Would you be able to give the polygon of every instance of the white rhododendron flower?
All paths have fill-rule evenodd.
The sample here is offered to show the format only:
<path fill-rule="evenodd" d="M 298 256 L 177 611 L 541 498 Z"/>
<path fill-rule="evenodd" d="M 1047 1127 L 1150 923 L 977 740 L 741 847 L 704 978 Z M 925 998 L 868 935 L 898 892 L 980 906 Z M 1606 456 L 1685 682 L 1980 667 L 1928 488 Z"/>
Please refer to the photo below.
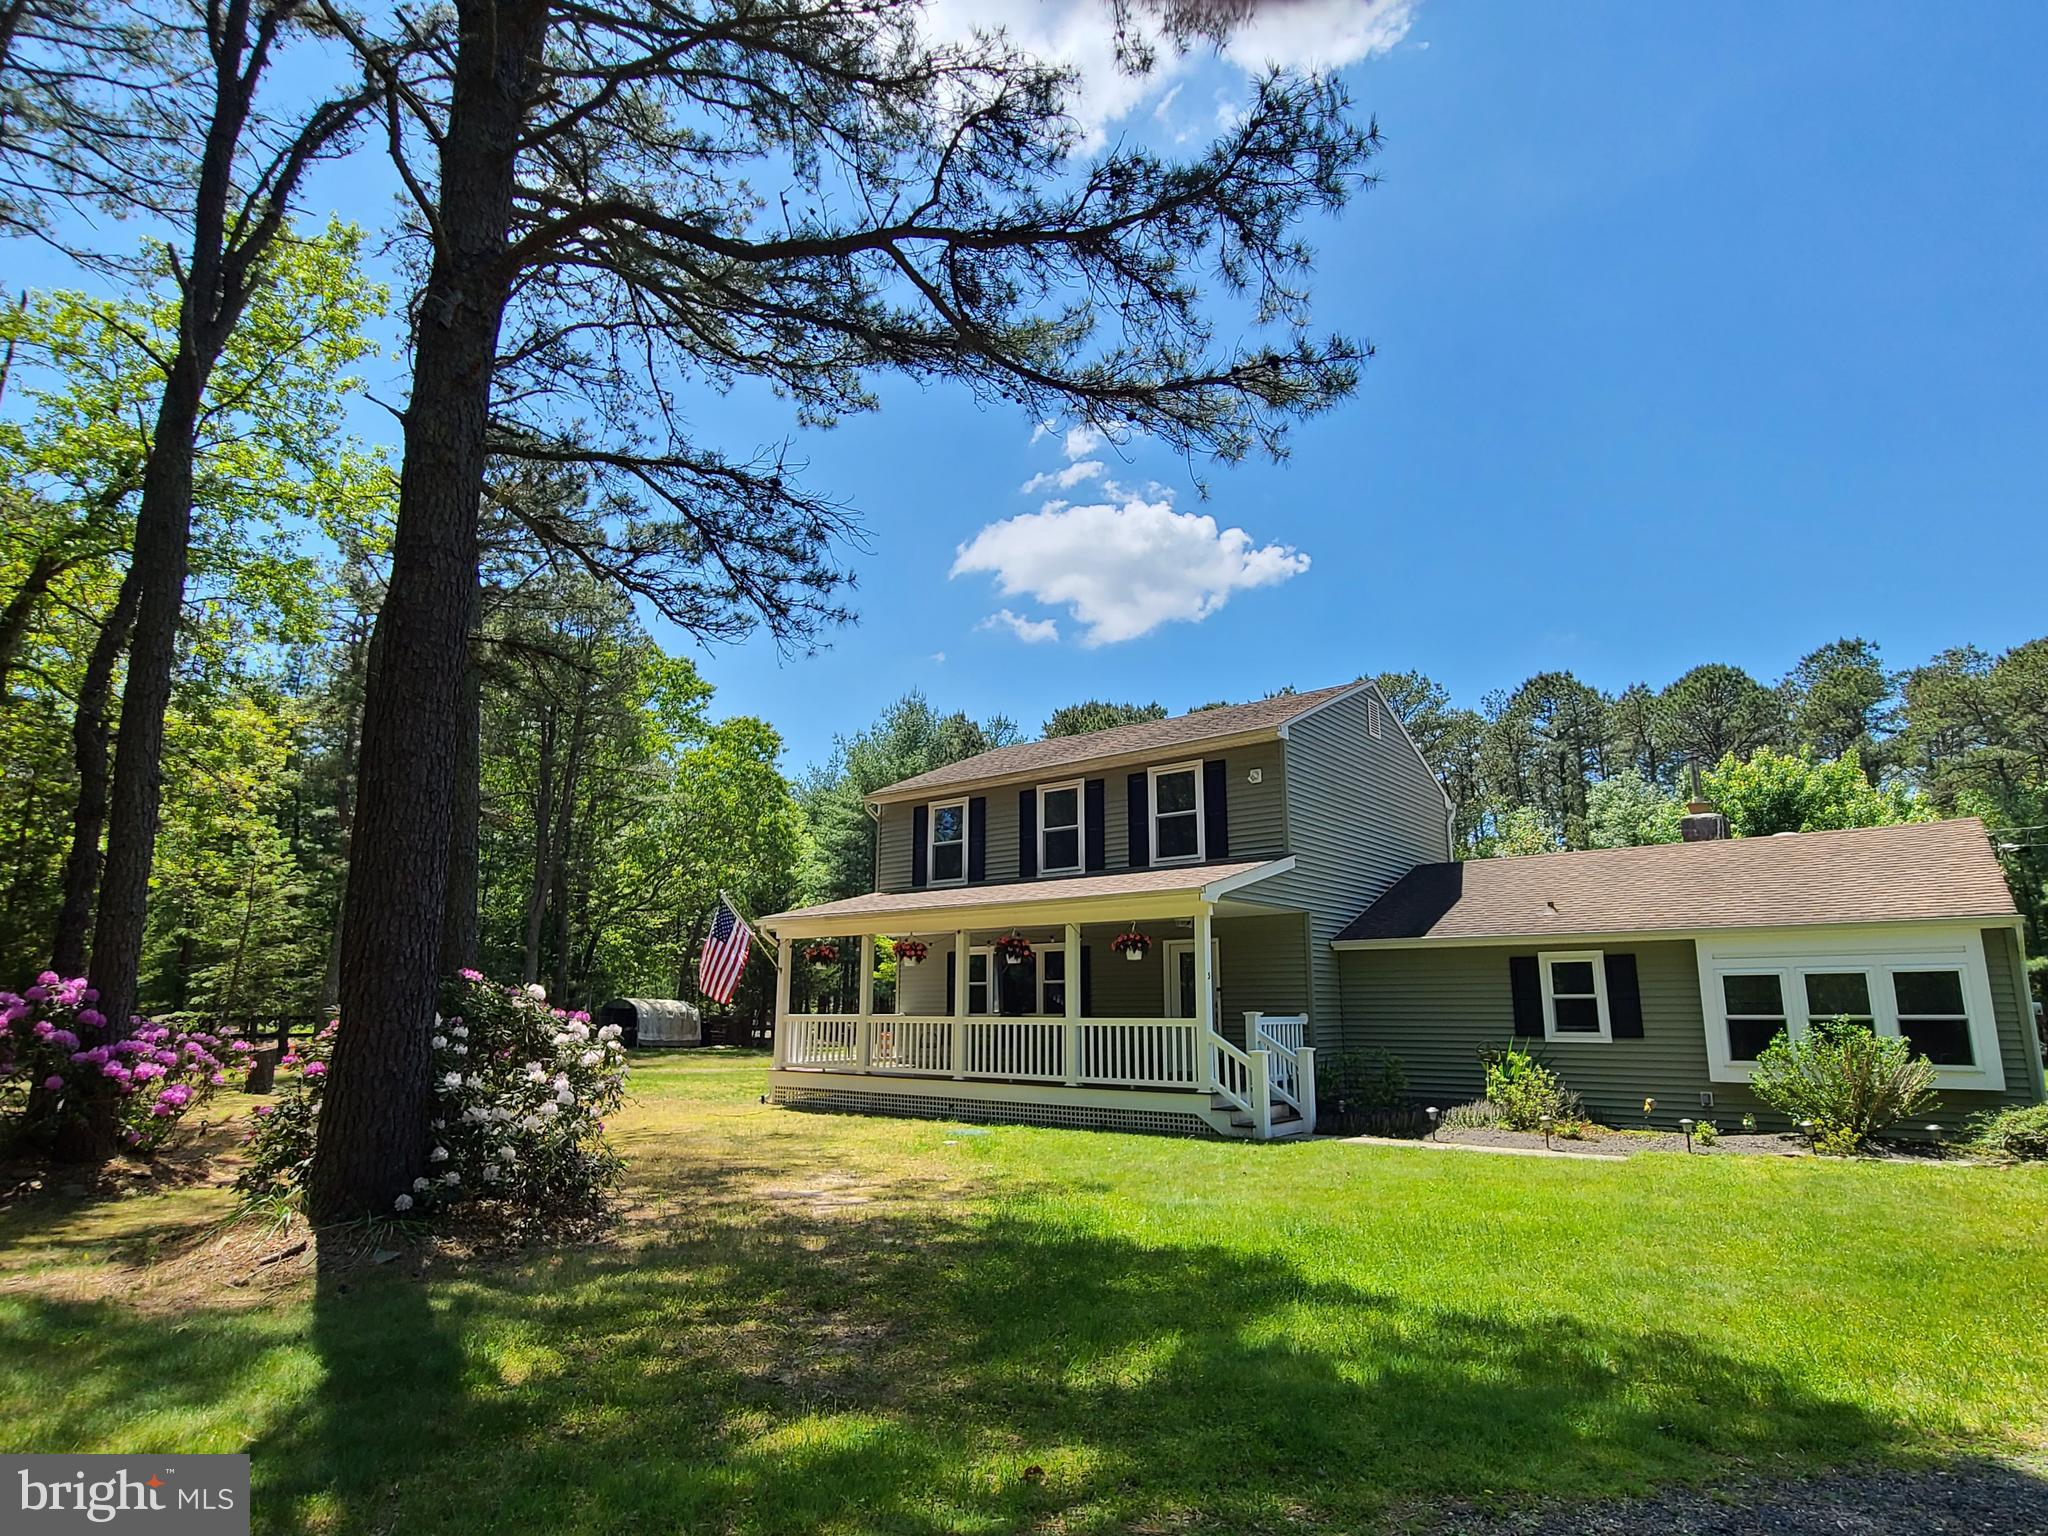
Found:
<path fill-rule="evenodd" d="M 413 1182 L 412 1187 L 415 1192 L 424 1192 L 429 1186 L 429 1180 L 423 1176 L 416 1178 Z"/>
<path fill-rule="evenodd" d="M 544 1001 L 547 995 L 545 987 L 541 984 L 536 982 L 526 984 L 523 990 L 526 996 L 537 1001 Z"/>
<path fill-rule="evenodd" d="M 500 1146 L 498 1153 L 500 1159 L 507 1163 L 515 1162 L 517 1157 L 515 1148 L 508 1143 Z"/>
<path fill-rule="evenodd" d="M 407 1194 L 401 1194 L 394 1200 L 394 1206 L 397 1211 L 402 1212 L 410 1210 L 414 1203 L 412 1197 Z"/>
<path fill-rule="evenodd" d="M 443 1177 L 443 1183 L 448 1186 L 459 1186 L 461 1182 L 461 1176 L 458 1171 L 450 1170 Z"/>
<path fill-rule="evenodd" d="M 452 1090 L 460 1089 L 463 1083 L 463 1075 L 458 1071 L 451 1071 L 444 1075 L 443 1081 L 445 1086 Z"/>
<path fill-rule="evenodd" d="M 430 1153 L 430 1162 L 446 1162 L 450 1154 L 446 1146 L 435 1146 Z"/>
<path fill-rule="evenodd" d="M 431 1044 L 434 1049 L 441 1049 L 447 1047 L 449 1043 L 448 1037 L 441 1034 L 437 1034 L 432 1037 Z"/>

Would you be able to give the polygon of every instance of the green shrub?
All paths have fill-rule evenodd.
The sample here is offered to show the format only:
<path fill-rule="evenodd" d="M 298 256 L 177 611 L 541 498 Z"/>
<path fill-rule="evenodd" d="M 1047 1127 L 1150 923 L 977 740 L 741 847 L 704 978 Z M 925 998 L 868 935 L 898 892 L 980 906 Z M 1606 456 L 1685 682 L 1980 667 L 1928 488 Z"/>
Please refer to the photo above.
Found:
<path fill-rule="evenodd" d="M 1972 1117 L 1965 1126 L 1965 1147 L 1977 1155 L 2009 1161 L 2048 1159 L 2048 1103 L 1981 1113 Z"/>
<path fill-rule="evenodd" d="M 1375 1112 L 1405 1107 L 1409 1097 L 1404 1068 L 1399 1058 L 1381 1050 L 1345 1049 L 1317 1053 L 1316 1068 L 1319 1110 L 1335 1113 L 1340 1104 L 1345 1112 Z"/>
<path fill-rule="evenodd" d="M 1816 1149 L 1847 1156 L 1890 1126 L 1927 1108 L 1934 1100 L 1935 1067 L 1924 1057 L 1915 1057 L 1904 1039 L 1878 1036 L 1868 1026 L 1845 1018 L 1815 1021 L 1807 1033 L 1796 1041 L 1782 1031 L 1760 1055 L 1751 1083 L 1759 1098 L 1796 1121 L 1812 1121 Z"/>
<path fill-rule="evenodd" d="M 1546 1114 L 1556 1122 L 1583 1119 L 1579 1097 L 1563 1085 L 1557 1074 L 1518 1046 L 1510 1045 L 1486 1058 L 1486 1098 L 1499 1109 L 1501 1123 L 1512 1130 L 1538 1131 Z"/>
<path fill-rule="evenodd" d="M 1498 1106 L 1488 1100 L 1482 1099 L 1451 1107 L 1442 1113 L 1440 1122 L 1443 1128 L 1453 1130 L 1476 1130 L 1498 1128 L 1502 1122 L 1502 1115 Z"/>
<path fill-rule="evenodd" d="M 1720 1134 L 1716 1123 L 1712 1121 L 1701 1121 L 1696 1123 L 1693 1132 L 1693 1140 L 1698 1146 L 1709 1147 L 1717 1143 Z"/>

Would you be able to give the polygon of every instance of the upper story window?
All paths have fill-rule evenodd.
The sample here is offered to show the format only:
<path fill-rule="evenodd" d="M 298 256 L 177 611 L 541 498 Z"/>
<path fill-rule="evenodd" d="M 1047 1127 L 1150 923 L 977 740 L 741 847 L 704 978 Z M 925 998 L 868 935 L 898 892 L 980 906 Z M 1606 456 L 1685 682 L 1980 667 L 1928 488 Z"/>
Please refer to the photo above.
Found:
<path fill-rule="evenodd" d="M 1604 954 L 1600 951 L 1548 952 L 1539 956 L 1547 1038 L 1555 1040 L 1611 1040 L 1612 1034 L 1604 972 Z"/>
<path fill-rule="evenodd" d="M 1080 780 L 1042 786 L 1038 790 L 1038 818 L 1039 830 L 1038 869 L 1040 874 L 1076 873 L 1083 868 L 1083 788 Z"/>
<path fill-rule="evenodd" d="M 1202 772 L 1200 762 L 1195 762 L 1150 769 L 1151 861 L 1155 864 L 1199 861 L 1204 857 Z"/>
<path fill-rule="evenodd" d="M 933 885 L 965 883 L 967 873 L 969 824 L 967 800 L 934 803 L 929 806 L 928 881 Z"/>

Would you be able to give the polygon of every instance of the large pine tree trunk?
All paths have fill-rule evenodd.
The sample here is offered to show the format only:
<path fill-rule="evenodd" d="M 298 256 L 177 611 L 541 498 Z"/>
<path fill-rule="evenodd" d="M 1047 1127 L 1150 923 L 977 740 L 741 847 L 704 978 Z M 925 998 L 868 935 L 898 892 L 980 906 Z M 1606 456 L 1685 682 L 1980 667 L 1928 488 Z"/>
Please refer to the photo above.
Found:
<path fill-rule="evenodd" d="M 217 351 L 194 343 L 189 302 L 184 322 L 189 330 L 165 381 L 143 481 L 130 573 L 139 583 L 108 803 L 107 840 L 91 957 L 91 971 L 112 1033 L 123 1036 L 135 1007 L 161 794 L 161 756 L 188 570 L 195 446 L 203 392 Z"/>
<path fill-rule="evenodd" d="M 100 844 L 107 813 L 109 772 L 107 706 L 111 696 L 113 675 L 129 639 L 140 584 L 132 564 L 120 584 L 116 602 L 97 637 L 81 679 L 72 726 L 73 757 L 78 786 L 72 819 L 72 838 L 63 872 L 61 900 L 52 947 L 52 968 L 65 978 L 86 974 L 87 948 L 101 866 Z"/>
<path fill-rule="evenodd" d="M 474 632 L 482 598 L 472 585 L 470 633 L 457 716 L 457 749 L 449 845 L 449 867 L 445 897 L 440 972 L 445 976 L 479 966 L 479 824 L 481 804 L 481 673 Z"/>
<path fill-rule="evenodd" d="M 345 899 L 340 1018 L 308 1189 L 310 1210 L 322 1222 L 389 1210 L 424 1163 L 431 1097 L 429 1045 L 441 944 L 461 692 L 476 567 L 477 514 L 484 472 L 493 365 L 509 284 L 504 256 L 512 215 L 516 145 L 549 14 L 544 0 L 510 4 L 467 0 L 457 6 L 460 30 L 448 124 L 441 146 L 438 242 L 419 313 L 390 582 L 378 621 L 379 649 L 366 697 L 352 866 Z"/>

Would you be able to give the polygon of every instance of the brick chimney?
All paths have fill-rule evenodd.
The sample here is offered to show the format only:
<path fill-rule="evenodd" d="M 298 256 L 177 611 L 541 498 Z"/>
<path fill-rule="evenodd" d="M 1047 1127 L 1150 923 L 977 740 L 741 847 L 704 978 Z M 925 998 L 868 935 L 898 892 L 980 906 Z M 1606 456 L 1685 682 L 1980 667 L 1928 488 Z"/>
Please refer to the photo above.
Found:
<path fill-rule="evenodd" d="M 1695 798 L 1687 804 L 1686 813 L 1681 820 L 1682 841 L 1689 842 L 1726 839 L 1730 837 L 1730 827 L 1727 818 L 1717 810 L 1711 802 Z"/>

